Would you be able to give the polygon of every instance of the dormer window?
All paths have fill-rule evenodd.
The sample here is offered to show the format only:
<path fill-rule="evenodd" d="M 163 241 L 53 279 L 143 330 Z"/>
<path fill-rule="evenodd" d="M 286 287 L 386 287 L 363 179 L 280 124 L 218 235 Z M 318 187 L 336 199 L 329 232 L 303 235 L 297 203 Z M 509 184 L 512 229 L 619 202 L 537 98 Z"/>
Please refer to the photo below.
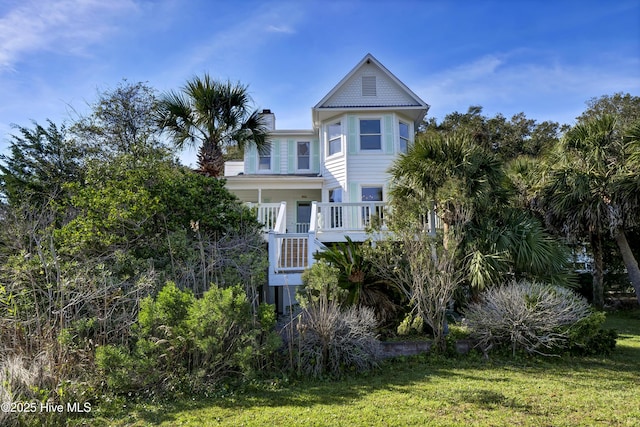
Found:
<path fill-rule="evenodd" d="M 376 83 L 376 77 L 375 75 L 373 76 L 362 76 L 362 96 L 377 96 Z"/>

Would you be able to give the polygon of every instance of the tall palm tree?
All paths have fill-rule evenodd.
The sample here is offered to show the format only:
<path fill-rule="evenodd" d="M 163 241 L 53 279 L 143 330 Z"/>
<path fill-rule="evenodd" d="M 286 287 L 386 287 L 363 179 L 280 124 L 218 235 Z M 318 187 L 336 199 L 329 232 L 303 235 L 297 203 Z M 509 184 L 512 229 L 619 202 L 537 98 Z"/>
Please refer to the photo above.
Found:
<path fill-rule="evenodd" d="M 246 86 L 236 83 L 216 81 L 206 74 L 201 78 L 196 76 L 185 85 L 180 92 L 171 91 L 160 98 L 156 118 L 160 127 L 171 136 L 177 148 L 182 148 L 189 145 L 198 145 L 198 170 L 205 175 L 216 177 L 222 176 L 224 172 L 224 156 L 227 151 L 235 147 L 242 149 L 248 144 L 255 144 L 260 152 L 269 150 L 268 132 L 257 110 L 250 110 L 251 99 Z"/>
<path fill-rule="evenodd" d="M 640 149 L 640 133 L 634 127 L 627 138 L 623 138 L 616 125 L 615 116 L 603 115 L 572 127 L 557 147 L 535 202 L 550 226 L 572 238 L 586 237 L 590 245 L 594 262 L 593 287 L 594 304 L 599 307 L 604 306 L 603 271 L 603 239 L 610 236 L 614 238 L 618 246 L 639 302 L 640 298 L 640 270 L 625 235 L 630 228 L 638 225 L 640 220 L 640 166 L 636 160 Z"/>

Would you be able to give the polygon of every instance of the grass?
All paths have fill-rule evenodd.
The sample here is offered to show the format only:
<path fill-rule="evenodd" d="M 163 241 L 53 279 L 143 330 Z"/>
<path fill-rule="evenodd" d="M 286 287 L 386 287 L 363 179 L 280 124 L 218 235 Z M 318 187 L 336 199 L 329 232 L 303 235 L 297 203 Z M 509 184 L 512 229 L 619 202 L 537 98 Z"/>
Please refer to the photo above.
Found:
<path fill-rule="evenodd" d="M 512 359 L 494 358 L 488 361 L 471 356 L 446 359 L 441 357 L 416 357 L 386 362 L 380 371 L 340 381 L 306 381 L 283 385 L 263 384 L 215 398 L 182 399 L 159 404 L 133 403 L 113 414 L 112 410 L 97 410 L 89 421 L 91 425 L 136 426 L 156 425 L 169 426 L 263 426 L 286 425 L 323 426 L 564 426 L 640 426 L 640 310 L 609 315 L 606 327 L 615 328 L 620 335 L 615 353 L 610 358 L 530 358 Z"/>

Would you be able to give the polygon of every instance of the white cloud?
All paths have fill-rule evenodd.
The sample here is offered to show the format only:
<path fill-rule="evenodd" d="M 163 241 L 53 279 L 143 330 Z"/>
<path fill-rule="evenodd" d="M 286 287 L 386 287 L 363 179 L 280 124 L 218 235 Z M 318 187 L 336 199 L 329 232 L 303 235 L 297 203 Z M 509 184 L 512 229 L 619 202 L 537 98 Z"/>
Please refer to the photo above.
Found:
<path fill-rule="evenodd" d="M 295 34 L 295 30 L 290 27 L 286 25 L 280 25 L 278 26 L 274 25 L 270 25 L 266 28 L 267 32 L 278 33 L 291 34 Z"/>
<path fill-rule="evenodd" d="M 588 64 L 578 64 L 568 65 L 554 58 L 530 52 L 513 52 L 508 54 L 484 56 L 469 63 L 459 65 L 428 76 L 429 80 L 417 85 L 416 90 L 433 107 L 428 115 L 441 119 L 447 114 L 454 111 L 465 112 L 470 105 L 481 105 L 487 115 L 502 113 L 506 116 L 520 112 L 539 120 L 553 120 L 569 124 L 585 107 L 584 102 L 593 97 L 622 91 L 636 94 L 640 89 L 640 80 L 631 77 L 638 66 L 637 59 L 619 59 L 615 61 L 592 61 Z"/>
<path fill-rule="evenodd" d="M 86 54 L 87 47 L 105 37 L 116 29 L 112 19 L 135 11 L 137 7 L 132 0 L 72 0 L 42 1 L 32 0 L 19 3 L 0 19 L 0 70 L 13 70 L 15 65 L 23 56 L 44 51 L 55 51 L 81 55 Z"/>

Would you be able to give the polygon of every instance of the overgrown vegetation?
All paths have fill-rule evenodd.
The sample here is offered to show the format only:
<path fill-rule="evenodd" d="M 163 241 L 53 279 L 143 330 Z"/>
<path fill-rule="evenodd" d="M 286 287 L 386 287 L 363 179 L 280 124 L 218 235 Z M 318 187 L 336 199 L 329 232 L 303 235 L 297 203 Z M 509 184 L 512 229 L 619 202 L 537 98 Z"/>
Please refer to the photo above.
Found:
<path fill-rule="evenodd" d="M 521 356 L 515 359 L 508 355 L 495 355 L 488 360 L 473 354 L 462 357 L 422 356 L 386 361 L 376 371 L 363 375 L 351 375 L 339 381 L 313 380 L 296 381 L 284 379 L 266 382 L 256 382 L 243 388 L 224 391 L 212 397 L 173 399 L 156 403 L 121 400 L 99 406 L 90 423 L 96 426 L 154 425 L 169 426 L 175 425 L 198 426 L 211 422 L 220 426 L 301 424 L 330 426 L 355 425 L 422 425 L 445 426 L 465 424 L 483 426 L 587 425 L 591 426 L 634 425 L 640 423 L 640 398 L 636 392 L 640 360 L 640 311 L 609 313 L 603 327 L 616 329 L 620 335 L 618 346 L 610 357 L 576 357 L 565 355 L 561 357 Z"/>
<path fill-rule="evenodd" d="M 268 255 L 254 214 L 226 190 L 221 174 L 224 158 L 252 143 L 260 150 L 268 146 L 268 138 L 244 86 L 214 82 L 207 76 L 189 81 L 182 92 L 171 92 L 158 99 L 152 87 L 124 82 L 115 89 L 99 94 L 90 114 L 68 125 L 18 127 L 7 154 L 0 158 L 0 401 L 58 405 L 82 402 L 107 409 L 133 398 L 162 405 L 168 397 L 236 396 L 245 393 L 257 402 L 267 401 L 261 393 L 286 395 L 309 383 L 305 377 L 343 379 L 345 400 L 371 394 L 378 405 L 389 383 L 407 389 L 422 376 L 440 375 L 441 388 L 452 382 L 452 347 L 458 335 L 470 338 L 488 355 L 492 348 L 508 347 L 511 360 L 493 351 L 488 362 L 473 354 L 455 360 L 479 377 L 504 377 L 504 366 L 529 368 L 530 355 L 555 354 L 565 376 L 571 363 L 600 369 L 588 359 L 565 359 L 571 356 L 615 355 L 617 332 L 602 328 L 604 317 L 568 288 L 575 286 L 567 243 L 594 257 L 592 302 L 599 308 L 606 304 L 603 275 L 607 265 L 624 267 L 639 299 L 637 267 L 640 181 L 640 98 L 619 94 L 594 100 L 572 129 L 552 122 L 537 123 L 520 114 L 511 118 L 482 116 L 480 106 L 425 123 L 415 142 L 392 168 L 391 211 L 384 214 L 387 238 L 362 244 L 350 240 L 330 247 L 304 275 L 305 286 L 298 292 L 299 311 L 277 320 L 274 307 L 261 303 Z M 535 402 L 483 385 L 475 394 L 439 400 L 422 384 L 417 391 L 444 407 L 451 401 L 473 406 L 506 407 L 515 418 L 538 408 Z M 409 367 L 381 360 L 381 338 L 408 333 L 433 340 L 435 357 L 407 359 Z M 36 415 L 1 412 L 2 425 L 74 423 L 73 416 L 39 411 Z M 180 166 L 159 135 L 167 131 L 175 145 L 200 144 L 198 172 Z M 246 408 L 240 398 L 217 410 Z M 402 424 L 429 421 L 396 414 Z M 402 375 L 398 384 L 374 367 Z M 537 417 L 541 423 L 557 424 L 557 416 Z M 443 229 L 435 228 L 429 213 L 436 212 Z M 320 401 L 347 404 L 335 395 L 329 400 L 321 393 Z M 362 375 L 385 386 L 364 386 Z M 622 360 L 637 372 L 637 357 Z M 99 424 L 104 412 L 87 418 Z M 420 401 L 426 407 L 431 414 L 440 409 Z M 634 383 L 625 376 L 616 386 Z M 450 421 L 467 421 L 467 413 Z M 636 413 L 619 419 L 637 420 Z"/>
<path fill-rule="evenodd" d="M 381 352 L 380 343 L 376 337 L 377 321 L 373 310 L 367 306 L 349 305 L 349 291 L 339 286 L 338 271 L 322 261 L 313 265 L 305 274 L 303 278 L 304 284 L 297 295 L 302 309 L 284 330 L 288 328 L 294 332 L 289 334 L 292 344 L 290 348 L 295 368 L 301 373 L 314 377 L 332 376 L 339 377 L 348 372 L 364 372 L 377 366 Z"/>

